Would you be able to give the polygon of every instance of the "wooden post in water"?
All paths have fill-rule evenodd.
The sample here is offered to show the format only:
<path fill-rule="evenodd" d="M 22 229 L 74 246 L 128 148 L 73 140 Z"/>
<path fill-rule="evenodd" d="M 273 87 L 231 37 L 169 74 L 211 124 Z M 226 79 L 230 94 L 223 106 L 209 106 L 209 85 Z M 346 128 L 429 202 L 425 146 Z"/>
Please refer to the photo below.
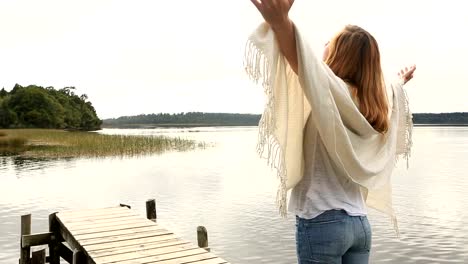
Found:
<path fill-rule="evenodd" d="M 49 232 L 53 233 L 52 239 L 48 246 L 49 246 L 49 263 L 52 264 L 60 264 L 59 243 L 61 243 L 58 239 L 60 235 L 58 229 L 57 224 L 56 213 L 53 213 L 49 215 Z"/>
<path fill-rule="evenodd" d="M 22 241 L 23 234 L 24 235 L 30 235 L 31 233 L 31 214 L 27 214 L 29 215 L 25 215 L 21 216 L 21 226 L 20 247 L 20 259 L 19 263 L 22 264 L 29 264 L 30 256 L 30 247 L 23 248 Z"/>
<path fill-rule="evenodd" d="M 45 249 L 41 249 L 43 250 L 36 251 L 32 253 L 32 259 L 31 264 L 45 264 L 46 262 L 46 251 Z"/>
<path fill-rule="evenodd" d="M 156 222 L 157 218 L 156 208 L 156 204 L 155 199 L 150 199 L 146 201 L 146 211 L 147 219 L 151 220 L 155 222 Z"/>
<path fill-rule="evenodd" d="M 207 251 L 211 251 L 210 250 L 208 246 L 208 236 L 207 229 L 203 226 L 198 226 L 197 229 L 197 234 L 198 246 L 207 250 Z"/>

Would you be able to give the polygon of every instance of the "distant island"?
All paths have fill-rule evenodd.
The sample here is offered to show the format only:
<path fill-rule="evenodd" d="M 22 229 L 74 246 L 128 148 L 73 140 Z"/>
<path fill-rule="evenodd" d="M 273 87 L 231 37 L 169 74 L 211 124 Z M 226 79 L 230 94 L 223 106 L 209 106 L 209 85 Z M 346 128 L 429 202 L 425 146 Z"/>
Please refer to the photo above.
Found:
<path fill-rule="evenodd" d="M 52 87 L 43 87 L 35 85 L 23 86 L 16 84 L 10 92 L 6 91 L 3 87 L 0 91 L 0 128 L 46 128 L 89 131 L 100 129 L 102 122 L 97 116 L 95 109 L 85 94 L 79 95 L 75 94 L 75 87 L 67 87 L 57 90 Z"/>
<path fill-rule="evenodd" d="M 171 114 L 167 113 L 151 114 L 145 114 L 134 116 L 123 116 L 118 118 L 104 119 L 102 126 L 108 128 L 141 128 L 164 127 L 184 127 L 207 126 L 257 126 L 260 119 L 261 115 L 257 114 L 242 114 L 220 113 L 186 112 L 188 113 L 179 113 Z M 456 112 L 454 113 L 417 113 L 413 114 L 413 120 L 415 125 L 452 126 L 468 126 L 468 112 Z"/>

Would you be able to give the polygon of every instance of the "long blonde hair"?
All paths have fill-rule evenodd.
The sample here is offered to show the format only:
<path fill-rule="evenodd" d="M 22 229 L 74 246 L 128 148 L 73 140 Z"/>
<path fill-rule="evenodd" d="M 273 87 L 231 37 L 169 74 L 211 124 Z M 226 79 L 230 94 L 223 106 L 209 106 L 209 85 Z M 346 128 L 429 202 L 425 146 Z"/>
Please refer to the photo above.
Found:
<path fill-rule="evenodd" d="M 335 36 L 330 42 L 328 46 L 329 50 L 325 62 L 336 75 L 352 86 L 355 86 L 356 90 L 353 95 L 357 97 L 359 104 L 359 110 L 375 130 L 381 133 L 385 133 L 388 129 L 389 125 L 388 117 L 388 104 L 384 79 L 381 67 L 380 55 L 378 45 L 373 36 L 365 30 L 355 25 L 347 25 L 344 29 Z"/>

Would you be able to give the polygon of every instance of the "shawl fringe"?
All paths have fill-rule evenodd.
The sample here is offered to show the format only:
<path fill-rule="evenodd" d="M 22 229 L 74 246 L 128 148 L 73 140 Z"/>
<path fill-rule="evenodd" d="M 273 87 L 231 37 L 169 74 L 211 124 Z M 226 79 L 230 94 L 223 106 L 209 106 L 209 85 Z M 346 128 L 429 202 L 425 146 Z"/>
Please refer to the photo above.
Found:
<path fill-rule="evenodd" d="M 406 160 L 407 166 L 407 170 L 409 167 L 409 159 L 411 155 L 411 149 L 413 144 L 412 140 L 413 120 L 412 122 L 413 117 L 409 107 L 409 101 L 407 93 L 405 89 L 401 89 L 403 90 L 404 98 L 404 105 L 406 116 L 405 138 L 405 149 L 403 155 L 403 156 Z"/>
<path fill-rule="evenodd" d="M 413 144 L 412 140 L 413 124 L 413 117 L 409 105 L 409 101 L 407 93 L 405 89 L 401 89 L 403 95 L 404 101 L 403 101 L 405 113 L 405 117 L 404 136 L 404 147 L 403 153 L 395 156 L 395 168 L 400 157 L 406 160 L 406 166 L 409 170 L 409 159 L 411 155 L 411 149 Z M 400 233 L 397 218 L 394 212 L 391 217 L 391 222 L 393 225 L 397 238 L 400 238 Z"/>
<path fill-rule="evenodd" d="M 262 50 L 258 47 L 252 41 L 248 40 L 245 47 L 244 66 L 246 72 L 249 78 L 257 84 L 261 82 L 267 99 L 266 106 L 258 125 L 259 129 L 257 151 L 260 157 L 266 157 L 268 165 L 272 168 L 276 169 L 278 178 L 280 182 L 278 188 L 276 198 L 276 203 L 279 213 L 282 217 L 286 217 L 287 213 L 287 198 L 286 179 L 287 175 L 284 155 L 283 150 L 277 139 L 274 135 L 276 129 L 275 122 L 276 111 L 274 106 L 274 95 L 273 88 L 271 84 L 270 67 L 270 63 Z"/>

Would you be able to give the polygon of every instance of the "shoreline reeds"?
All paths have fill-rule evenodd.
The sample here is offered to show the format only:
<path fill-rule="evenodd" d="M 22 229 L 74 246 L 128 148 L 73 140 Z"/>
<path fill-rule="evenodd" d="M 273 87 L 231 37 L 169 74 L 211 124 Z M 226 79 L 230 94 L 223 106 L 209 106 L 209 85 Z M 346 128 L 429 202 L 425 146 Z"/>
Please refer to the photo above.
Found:
<path fill-rule="evenodd" d="M 5 155 L 14 155 L 18 153 L 19 151 L 23 151 L 26 149 L 26 145 L 27 141 L 25 138 L 15 136 L 11 136 L 6 133 L 7 132 L 1 131 L 0 132 L 0 154 Z"/>
<path fill-rule="evenodd" d="M 117 157 L 140 156 L 160 153 L 173 150 L 178 151 L 183 151 L 205 146 L 204 144 L 189 140 L 164 136 L 107 135 L 93 132 L 70 131 L 47 129 L 9 129 L 7 130 L 0 130 L 0 154 L 7 155 L 15 154 L 27 157 L 55 157 L 59 158 L 72 157 Z"/>

